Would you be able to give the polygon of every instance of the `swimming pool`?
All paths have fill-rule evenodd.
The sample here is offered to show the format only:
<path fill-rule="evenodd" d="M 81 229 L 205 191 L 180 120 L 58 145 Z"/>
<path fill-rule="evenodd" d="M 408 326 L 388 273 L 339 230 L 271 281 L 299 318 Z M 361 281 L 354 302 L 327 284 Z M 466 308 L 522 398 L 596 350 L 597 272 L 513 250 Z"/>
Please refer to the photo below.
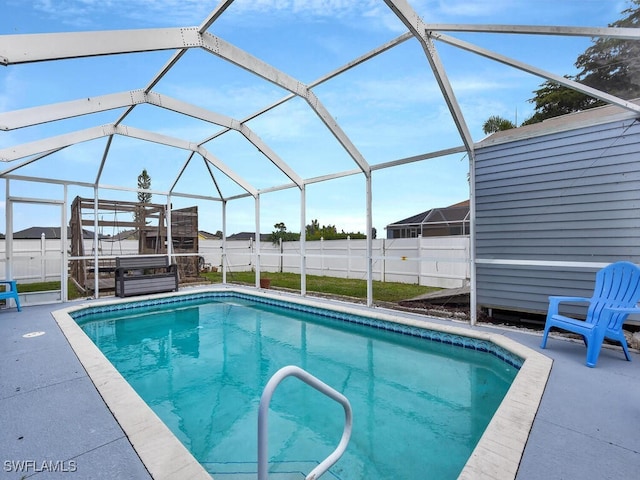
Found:
<path fill-rule="evenodd" d="M 119 322 L 114 319 L 122 314 L 122 302 L 71 311 L 82 324 L 90 314 L 104 317 L 84 324 L 98 344 L 108 345 L 107 338 L 114 340 L 105 352 L 153 408 L 210 471 L 228 473 L 245 469 L 255 460 L 255 432 L 257 404 L 262 387 L 272 373 L 285 364 L 298 364 L 347 395 L 354 405 L 354 434 L 347 453 L 334 467 L 333 478 L 408 478 L 417 474 L 409 469 L 418 466 L 422 477 L 426 469 L 443 468 L 434 478 L 456 478 L 523 358 L 522 370 L 527 370 L 528 352 L 513 352 L 485 338 L 458 337 L 458 333 L 445 326 L 424 330 L 425 322 L 395 318 L 383 313 L 369 319 L 350 312 L 332 312 L 333 318 L 316 318 L 314 302 L 287 299 L 286 305 L 298 310 L 295 327 L 273 316 L 281 301 L 262 294 L 248 298 L 243 292 L 228 292 L 154 298 L 155 303 L 175 302 L 171 314 L 178 323 L 159 325 L 152 329 L 142 320 Z M 278 388 L 271 411 L 274 432 L 270 432 L 270 457 L 283 468 L 297 461 L 299 470 L 322 459 L 336 446 L 341 430 L 342 416 L 331 412 L 335 407 L 309 388 L 293 381 Z M 441 342 L 458 341 L 490 353 L 465 348 L 463 356 L 471 353 L 473 368 L 461 361 L 459 348 L 445 343 L 426 342 L 418 337 L 434 337 Z M 202 360 L 209 366 L 209 380 L 190 379 L 186 367 Z M 477 424 L 462 420 L 459 425 L 445 413 L 446 409 L 467 410 L 482 421 Z M 402 440 L 391 441 L 380 453 L 370 452 L 368 444 L 381 442 L 400 430 Z M 475 469 L 482 447 L 479 443 L 461 477 Z M 428 363 L 442 360 L 442 364 L 430 372 L 420 366 L 419 355 L 427 355 Z M 157 363 L 161 357 L 164 369 L 150 377 L 144 362 Z M 502 463 L 509 459 L 513 445 L 513 437 L 498 452 Z M 444 423 L 453 424 L 453 441 L 447 445 L 441 430 Z M 442 460 L 460 450 L 464 459 L 453 467 Z M 488 371 L 497 368 L 499 389 L 489 386 Z M 352 360 L 345 366 L 328 355 L 333 351 Z M 224 295 L 231 303 L 212 302 L 201 296 Z M 346 352 L 342 336 L 356 339 L 351 352 Z M 189 432 L 199 430 L 208 432 L 209 439 L 196 439 Z M 200 412 L 184 423 L 182 411 L 191 409 Z M 323 452 L 318 459 L 306 453 L 308 445 Z M 209 316 L 228 316 L 228 323 L 209 320 Z M 182 391 L 198 390 L 196 397 L 175 395 Z M 232 399 L 223 401 L 219 390 L 230 390 Z M 117 343 L 128 336 L 138 348 Z M 419 448 L 431 436 L 437 440 L 433 446 Z M 493 408 L 484 408 L 494 394 L 498 397 Z M 247 345 L 260 343 L 261 355 Z M 157 377 L 171 380 L 158 388 Z M 487 431 L 500 427 L 500 422 L 492 421 Z M 313 417 L 310 425 L 299 424 L 305 417 Z M 210 442 L 216 427 L 222 436 Z M 451 395 L 446 401 L 440 392 L 449 389 Z M 458 379 L 455 383 L 441 381 L 453 375 Z M 435 454 L 421 463 L 426 450 Z M 126 353 L 119 360 L 113 356 L 119 350 Z M 248 390 L 246 399 L 238 395 L 238 390 Z M 243 308 L 254 313 L 235 316 Z M 162 390 L 155 400 L 149 395 L 158 389 Z M 126 302 L 127 308 L 145 302 Z M 225 420 L 213 422 L 214 413 Z M 418 445 L 417 454 L 409 448 Z M 517 389 L 510 388 L 508 398 Z M 213 354 L 207 348 L 214 344 Z"/>

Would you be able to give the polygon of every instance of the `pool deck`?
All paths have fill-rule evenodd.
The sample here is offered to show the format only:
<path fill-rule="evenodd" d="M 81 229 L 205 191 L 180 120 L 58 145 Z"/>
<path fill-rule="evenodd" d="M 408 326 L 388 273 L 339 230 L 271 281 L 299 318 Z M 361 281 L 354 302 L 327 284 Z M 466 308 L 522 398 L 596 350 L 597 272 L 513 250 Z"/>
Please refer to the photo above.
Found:
<path fill-rule="evenodd" d="M 21 313 L 12 308 L 0 311 L 0 478 L 61 479 L 72 478 L 111 479 L 115 478 L 150 479 L 150 475 L 125 434 L 105 403 L 50 312 L 85 302 L 24 307 Z M 640 464 L 640 354 L 632 352 L 633 362 L 627 362 L 619 348 L 604 348 L 595 369 L 584 366 L 586 350 L 582 343 L 551 336 L 544 354 L 553 359 L 553 367 L 516 476 L 520 480 L 551 479 L 576 480 L 612 478 L 621 479 L 639 478 Z M 488 326 L 470 327 L 464 323 L 429 318 L 434 323 L 499 334 L 539 352 L 540 334 Z M 396 312 L 392 314 L 421 319 L 425 317 Z"/>

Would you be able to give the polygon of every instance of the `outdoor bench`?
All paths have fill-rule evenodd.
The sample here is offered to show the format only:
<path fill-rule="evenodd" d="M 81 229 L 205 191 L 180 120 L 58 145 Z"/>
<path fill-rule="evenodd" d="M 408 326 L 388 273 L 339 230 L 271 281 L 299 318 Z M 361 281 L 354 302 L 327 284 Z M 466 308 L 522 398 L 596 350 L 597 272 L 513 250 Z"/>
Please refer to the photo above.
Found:
<path fill-rule="evenodd" d="M 125 256 L 116 258 L 115 281 L 115 295 L 121 297 L 174 291 L 178 291 L 178 278 L 177 265 L 170 262 L 167 256 Z"/>

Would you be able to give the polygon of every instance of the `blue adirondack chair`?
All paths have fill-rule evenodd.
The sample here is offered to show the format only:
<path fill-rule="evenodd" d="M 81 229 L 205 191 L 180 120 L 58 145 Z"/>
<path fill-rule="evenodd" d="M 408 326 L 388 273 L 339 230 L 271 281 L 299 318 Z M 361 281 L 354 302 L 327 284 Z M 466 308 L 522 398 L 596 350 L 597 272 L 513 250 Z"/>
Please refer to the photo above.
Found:
<path fill-rule="evenodd" d="M 7 286 L 3 292 L 0 288 L 0 299 L 9 299 L 11 298 L 15 300 L 18 311 L 21 311 L 21 307 L 19 298 L 17 290 L 17 285 L 15 280 L 0 280 L 0 284 L 4 284 Z"/>
<path fill-rule="evenodd" d="M 553 296 L 549 297 L 549 307 L 544 330 L 541 348 L 545 349 L 550 329 L 554 327 L 581 335 L 587 347 L 586 366 L 595 367 L 603 342 L 605 338 L 617 341 L 621 344 L 627 361 L 631 360 L 622 326 L 629 314 L 640 313 L 640 309 L 637 305 L 640 298 L 640 268 L 633 263 L 622 261 L 611 264 L 597 272 L 594 292 L 592 298 Z M 559 307 L 561 302 L 589 302 L 586 320 L 578 320 L 559 314 Z"/>

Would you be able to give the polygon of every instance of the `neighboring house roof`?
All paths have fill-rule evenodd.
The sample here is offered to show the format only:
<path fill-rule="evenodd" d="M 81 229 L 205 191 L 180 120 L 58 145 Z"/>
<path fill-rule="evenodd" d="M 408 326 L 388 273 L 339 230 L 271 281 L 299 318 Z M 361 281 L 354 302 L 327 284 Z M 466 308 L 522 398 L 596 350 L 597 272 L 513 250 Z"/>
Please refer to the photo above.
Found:
<path fill-rule="evenodd" d="M 47 239 L 61 239 L 61 231 L 60 227 L 41 227 L 35 226 L 13 233 L 13 238 L 22 240 L 27 239 L 40 239 L 43 233 Z M 88 239 L 94 238 L 93 231 L 83 229 L 83 238 Z M 70 238 L 71 234 L 70 228 L 67 226 L 67 238 Z M 100 237 L 104 239 L 104 236 Z"/>
<path fill-rule="evenodd" d="M 198 233 L 199 238 L 203 239 L 204 240 L 216 240 L 221 238 L 215 234 L 201 230 L 199 230 Z"/>
<path fill-rule="evenodd" d="M 442 208 L 435 208 L 387 225 L 387 228 L 398 226 L 449 223 L 459 223 L 469 220 L 469 200 L 467 200 Z"/>
<path fill-rule="evenodd" d="M 235 241 L 236 240 L 248 240 L 250 239 L 255 240 L 255 232 L 240 232 L 227 237 L 227 240 Z M 260 240 L 264 242 L 269 241 L 271 236 L 270 234 L 260 234 Z"/>
<path fill-rule="evenodd" d="M 137 240 L 137 232 L 134 228 L 129 230 L 124 230 L 117 233 L 111 236 L 106 236 L 102 237 L 103 240 L 108 241 L 113 241 L 113 242 L 125 240 Z"/>

